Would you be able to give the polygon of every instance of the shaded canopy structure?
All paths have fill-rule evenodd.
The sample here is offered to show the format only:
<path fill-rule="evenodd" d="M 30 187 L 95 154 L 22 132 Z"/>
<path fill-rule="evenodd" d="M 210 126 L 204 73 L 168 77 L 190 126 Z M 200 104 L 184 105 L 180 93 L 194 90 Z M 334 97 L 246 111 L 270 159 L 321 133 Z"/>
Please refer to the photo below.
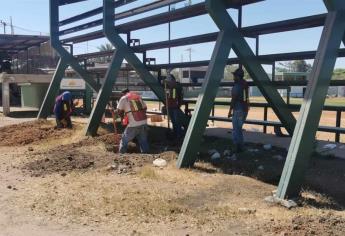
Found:
<path fill-rule="evenodd" d="M 14 35 L 0 34 L 0 53 L 7 54 L 8 56 L 12 56 L 18 54 L 19 52 L 27 50 L 32 47 L 36 46 L 40 46 L 41 44 L 46 42 L 50 40 L 50 36 L 29 35 Z"/>
<path fill-rule="evenodd" d="M 292 197 L 299 193 L 310 156 L 312 152 L 316 133 L 335 62 L 338 56 L 344 56 L 344 49 L 339 49 L 345 33 L 345 0 L 323 0 L 328 12 L 324 14 L 320 14 L 273 22 L 242 27 L 242 11 L 247 4 L 259 4 L 264 0 L 207 0 L 170 11 L 170 5 L 185 2 L 181 0 L 162 0 L 145 3 L 134 0 L 103 0 L 103 6 L 65 19 L 60 20 L 59 15 L 60 6 L 73 3 L 77 6 L 81 0 L 50 0 L 51 43 L 61 57 L 59 64 L 39 113 L 39 118 L 46 118 L 49 114 L 54 102 L 54 98 L 66 68 L 70 66 L 99 94 L 88 123 L 86 133 L 92 135 L 96 134 L 104 110 L 112 91 L 112 87 L 115 82 L 123 60 L 127 61 L 162 102 L 164 102 L 164 90 L 158 79 L 151 72 L 156 71 L 159 75 L 162 69 L 195 66 L 208 65 L 208 69 L 192 116 L 190 120 L 180 111 L 179 118 L 188 129 L 178 158 L 178 167 L 187 167 L 193 165 L 196 160 L 198 150 L 217 91 L 224 74 L 224 69 L 227 64 L 239 63 L 245 67 L 253 81 L 270 105 L 283 126 L 292 137 L 292 140 L 283 172 L 278 188 L 277 197 L 282 198 Z M 271 65 L 274 71 L 276 61 L 291 60 L 296 59 L 315 59 L 299 117 L 297 121 L 289 108 L 278 92 L 277 88 L 263 68 L 263 64 Z M 144 44 L 138 44 L 138 39 L 131 38 L 131 32 L 138 30 L 191 18 L 208 14 L 220 31 L 174 39 L 171 39 L 169 29 L 169 40 Z M 260 55 L 260 36 L 270 34 L 313 28 L 324 27 L 317 51 L 294 52 Z M 75 57 L 63 47 L 67 44 L 71 45 L 101 38 L 106 38 L 116 49 L 105 53 L 113 56 L 104 81 L 100 88 L 79 62 L 81 56 Z M 202 43 L 215 42 L 214 49 L 210 60 L 205 61 L 149 65 L 150 58 L 146 57 L 147 51 Z M 235 9 L 238 13 L 237 22 L 227 13 L 229 8 Z M 253 38 L 256 42 L 254 51 L 247 42 L 245 38 Z M 147 16 L 132 18 L 131 17 L 157 10 L 166 9 Z M 235 52 L 237 57 L 229 58 L 231 49 Z M 104 16 L 98 20 L 93 18 L 101 12 Z M 115 25 L 115 21 L 127 19 L 128 20 Z M 102 30 L 94 29 L 99 26 L 103 26 Z M 134 3 L 142 3 L 133 6 L 129 4 Z M 137 56 L 142 53 L 142 60 Z M 126 35 L 126 41 L 121 35 Z"/>

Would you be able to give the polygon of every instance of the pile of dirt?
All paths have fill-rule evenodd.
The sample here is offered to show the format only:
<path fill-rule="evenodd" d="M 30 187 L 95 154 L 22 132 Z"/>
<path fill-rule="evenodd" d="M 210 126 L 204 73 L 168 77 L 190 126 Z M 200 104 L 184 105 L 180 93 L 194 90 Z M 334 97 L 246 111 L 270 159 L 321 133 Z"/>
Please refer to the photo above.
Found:
<path fill-rule="evenodd" d="M 282 222 L 278 221 L 269 226 L 266 230 L 275 232 L 276 234 L 285 235 L 318 235 L 321 231 L 323 235 L 344 235 L 345 233 L 344 224 L 345 226 L 345 220 L 343 217 L 337 216 L 331 213 L 321 216 L 305 215 L 297 215 L 291 219 L 291 224 L 282 224 Z"/>
<path fill-rule="evenodd" d="M 124 155 L 112 152 L 115 150 L 109 150 L 108 146 L 115 147 L 119 145 L 120 135 L 114 136 L 114 134 L 107 134 L 93 138 L 89 137 L 76 143 L 72 143 L 67 145 L 63 145 L 46 151 L 36 152 L 28 152 L 27 154 L 30 161 L 25 163 L 22 168 L 24 172 L 36 177 L 48 175 L 54 173 L 59 173 L 62 175 L 72 171 L 84 171 L 88 169 L 100 169 L 108 168 L 109 170 L 113 170 L 120 174 L 127 173 L 134 173 L 141 167 L 152 162 L 155 158 L 162 157 L 168 161 L 176 158 L 176 154 L 172 155 L 170 151 L 159 155 L 134 153 Z"/>
<path fill-rule="evenodd" d="M 46 139 L 50 138 L 55 139 L 72 135 L 74 131 L 66 129 L 55 129 L 55 125 L 52 121 L 42 120 L 35 120 L 37 121 L 26 122 L 24 123 L 7 126 L 0 128 L 0 146 L 14 146 L 25 145 L 35 143 L 43 140 L 41 139 Z"/>

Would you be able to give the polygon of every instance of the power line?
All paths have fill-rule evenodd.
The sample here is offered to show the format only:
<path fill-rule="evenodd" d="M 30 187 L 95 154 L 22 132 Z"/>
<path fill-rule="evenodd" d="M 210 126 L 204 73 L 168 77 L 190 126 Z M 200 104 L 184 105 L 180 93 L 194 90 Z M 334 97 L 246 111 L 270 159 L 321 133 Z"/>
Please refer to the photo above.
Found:
<path fill-rule="evenodd" d="M 11 23 L 6 22 L 2 20 L 0 20 L 0 24 L 3 24 L 4 30 L 5 35 L 6 33 L 6 26 L 11 26 L 11 28 L 15 28 L 23 31 L 34 33 L 39 33 L 41 35 L 49 35 L 49 33 L 35 30 L 33 30 L 19 26 L 13 25 L 11 21 Z"/>

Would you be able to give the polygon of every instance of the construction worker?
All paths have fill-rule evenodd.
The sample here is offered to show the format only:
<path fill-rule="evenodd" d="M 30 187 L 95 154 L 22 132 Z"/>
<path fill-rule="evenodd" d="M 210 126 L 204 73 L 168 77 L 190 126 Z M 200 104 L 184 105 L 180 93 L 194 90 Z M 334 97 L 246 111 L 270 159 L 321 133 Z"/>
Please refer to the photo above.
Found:
<path fill-rule="evenodd" d="M 173 127 L 174 133 L 177 139 L 180 139 L 183 135 L 182 125 L 181 124 L 178 118 L 179 111 L 183 101 L 183 90 L 180 83 L 175 80 L 177 79 L 173 76 L 175 75 L 170 74 L 167 79 L 165 85 L 167 101 L 166 102 L 167 112 L 170 118 L 173 125 Z"/>
<path fill-rule="evenodd" d="M 72 128 L 72 124 L 70 116 L 71 116 L 72 112 L 73 103 L 72 102 L 72 96 L 70 92 L 66 91 L 57 97 L 55 101 L 54 112 L 56 119 L 57 128 Z"/>
<path fill-rule="evenodd" d="M 247 116 L 249 108 L 248 88 L 248 84 L 244 79 L 244 72 L 242 68 L 238 68 L 233 72 L 234 80 L 234 85 L 232 89 L 231 98 L 231 102 L 230 109 L 228 115 L 229 118 L 232 117 L 233 130 L 232 135 L 233 133 L 233 141 L 235 148 L 235 152 L 240 152 L 244 151 L 244 144 L 242 128 Z"/>
<path fill-rule="evenodd" d="M 149 153 L 149 146 L 147 138 L 147 133 L 148 129 L 147 124 L 147 118 L 146 113 L 147 107 L 142 98 L 139 94 L 132 92 L 127 89 L 122 91 L 122 96 L 119 101 L 117 107 L 116 113 L 122 117 L 122 122 L 126 127 L 121 140 L 119 148 L 120 153 L 127 153 L 127 147 L 129 142 L 136 138 L 138 140 L 141 152 L 144 153 Z"/>

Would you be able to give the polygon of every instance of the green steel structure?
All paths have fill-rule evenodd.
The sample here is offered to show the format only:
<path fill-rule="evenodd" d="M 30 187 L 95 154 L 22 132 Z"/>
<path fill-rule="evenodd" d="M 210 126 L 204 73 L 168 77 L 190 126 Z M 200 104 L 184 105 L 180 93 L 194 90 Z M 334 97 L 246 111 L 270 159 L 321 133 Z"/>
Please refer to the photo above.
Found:
<path fill-rule="evenodd" d="M 52 45 L 60 55 L 61 59 L 53 78 L 38 116 L 45 119 L 49 114 L 54 102 L 54 98 L 66 68 L 70 66 L 81 76 L 98 95 L 87 126 L 86 133 L 90 135 L 95 135 L 123 60 L 127 61 L 163 103 L 165 95 L 163 86 L 159 82 L 153 72 L 160 74 L 162 69 L 182 68 L 191 66 L 208 65 L 208 69 L 192 116 L 190 120 L 180 111 L 180 119 L 188 129 L 179 156 L 177 164 L 179 168 L 192 166 L 196 160 L 197 154 L 210 112 L 212 108 L 226 65 L 237 63 L 243 65 L 272 108 L 286 130 L 292 136 L 292 140 L 278 189 L 277 197 L 282 198 L 292 197 L 299 193 L 303 179 L 312 150 L 314 141 L 331 76 L 339 50 L 341 41 L 344 37 L 345 25 L 345 0 L 324 0 L 328 13 L 250 26 L 242 27 L 242 14 L 243 6 L 254 3 L 259 4 L 264 0 L 208 0 L 173 10 L 166 11 L 170 5 L 185 2 L 181 0 L 160 0 L 147 3 L 134 0 L 103 0 L 103 6 L 60 21 L 59 16 L 59 7 L 66 4 L 79 4 L 88 0 L 50 0 L 51 38 Z M 288 106 L 280 96 L 275 85 L 271 80 L 263 68 L 262 64 L 269 64 L 275 66 L 275 61 L 316 58 L 310 76 L 306 94 L 297 123 Z M 208 14 L 220 31 L 205 34 L 140 45 L 131 45 L 132 41 L 139 41 L 131 38 L 131 32 L 137 30 Z M 259 36 L 267 34 L 311 28 L 323 26 L 323 31 L 319 46 L 316 52 L 296 52 L 284 54 L 259 55 Z M 115 47 L 114 51 L 100 53 L 100 55 L 112 55 L 112 60 L 105 76 L 103 84 L 100 88 L 81 65 L 76 57 L 66 50 L 64 46 L 88 41 L 105 37 Z M 210 61 L 178 63 L 151 65 L 147 64 L 146 52 L 152 50 L 175 47 L 202 43 L 215 42 L 213 53 Z M 153 14 L 131 21 L 130 17 L 153 11 L 158 9 L 164 9 L 158 13 Z M 74 23 L 97 15 L 103 13 L 102 19 L 94 20 L 77 25 Z M 228 14 L 228 8 L 238 9 L 238 23 Z M 246 41 L 247 37 L 256 39 L 256 50 L 252 50 Z M 86 29 L 91 29 L 101 25 L 103 29 L 85 33 L 81 32 Z M 236 54 L 238 58 L 229 58 L 231 48 Z M 126 35 L 127 41 L 122 38 L 121 33 Z M 114 24 L 118 20 L 126 20 L 118 24 Z M 142 60 L 138 57 L 138 53 L 143 55 Z M 121 10 L 122 6 L 127 6 L 125 10 Z M 65 35 L 74 34 L 71 38 Z M 74 26 L 67 28 L 72 22 Z M 137 5 L 131 6 L 135 1 Z"/>

